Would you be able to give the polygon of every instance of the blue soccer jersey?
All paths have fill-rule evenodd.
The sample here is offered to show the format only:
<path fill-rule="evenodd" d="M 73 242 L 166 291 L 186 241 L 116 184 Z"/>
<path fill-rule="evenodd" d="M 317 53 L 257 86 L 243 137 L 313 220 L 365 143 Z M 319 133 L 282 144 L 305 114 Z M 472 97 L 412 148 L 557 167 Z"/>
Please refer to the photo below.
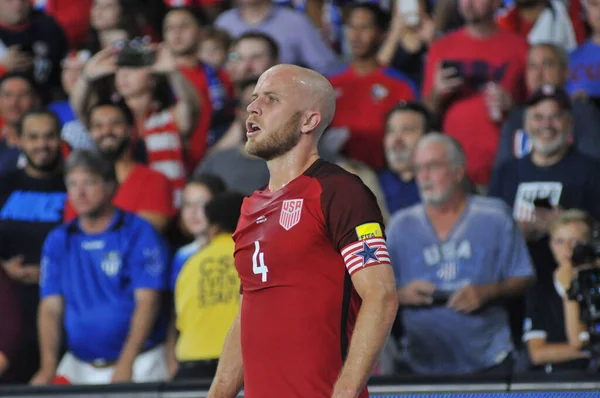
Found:
<path fill-rule="evenodd" d="M 118 210 L 104 233 L 89 235 L 81 230 L 76 219 L 53 230 L 45 241 L 42 256 L 40 286 L 42 299 L 51 296 L 62 296 L 65 302 L 64 323 L 69 351 L 81 360 L 91 362 L 97 360 L 112 361 L 118 359 L 129 332 L 130 324 L 135 307 L 134 290 L 139 289 L 153 289 L 161 291 L 167 288 L 169 255 L 166 244 L 150 224 L 133 214 Z M 166 333 L 166 318 L 160 316 L 144 347 L 149 348 L 163 341 Z"/>

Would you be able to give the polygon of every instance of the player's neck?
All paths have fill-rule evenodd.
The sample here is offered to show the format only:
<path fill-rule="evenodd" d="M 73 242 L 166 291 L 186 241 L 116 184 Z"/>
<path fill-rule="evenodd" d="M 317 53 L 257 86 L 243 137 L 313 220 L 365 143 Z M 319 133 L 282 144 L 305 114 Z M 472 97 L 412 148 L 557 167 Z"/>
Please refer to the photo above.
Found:
<path fill-rule="evenodd" d="M 81 229 L 88 234 L 98 234 L 103 232 L 107 229 L 111 222 L 114 216 L 116 209 L 109 203 L 106 207 L 100 210 L 99 214 L 96 214 L 88 216 L 81 216 L 79 221 Z"/>
<path fill-rule="evenodd" d="M 360 58 L 354 58 L 352 61 L 352 67 L 357 75 L 362 76 L 368 75 L 379 68 L 380 66 L 377 60 L 374 56 L 370 57 Z"/>
<path fill-rule="evenodd" d="M 466 26 L 466 30 L 471 37 L 479 39 L 486 39 L 492 36 L 497 32 L 498 28 L 494 20 L 492 18 L 491 20 L 470 24 Z"/>
<path fill-rule="evenodd" d="M 55 169 L 47 171 L 46 170 L 42 170 L 35 168 L 30 165 L 27 165 L 24 170 L 26 174 L 30 177 L 37 179 L 47 179 L 55 176 L 62 173 L 62 167 L 57 166 Z"/>
<path fill-rule="evenodd" d="M 137 119 L 144 119 L 152 104 L 152 94 L 150 92 L 130 97 L 125 100 L 126 104 L 131 110 L 136 118 Z"/>
<path fill-rule="evenodd" d="M 295 149 L 282 156 L 267 162 L 267 165 L 270 173 L 269 190 L 271 192 L 276 192 L 283 188 L 291 181 L 303 174 L 319 157 L 318 152 L 316 148 L 309 152 L 302 152 L 298 146 Z"/>
<path fill-rule="evenodd" d="M 599 31 L 593 32 L 591 36 L 591 39 L 594 44 L 599 45 L 600 45 L 600 29 Z"/>
<path fill-rule="evenodd" d="M 195 237 L 194 241 L 197 245 L 197 246 L 201 248 L 205 246 L 208 243 L 209 239 L 208 233 L 203 233 Z"/>
<path fill-rule="evenodd" d="M 2 131 L 2 135 L 5 140 L 6 140 L 6 144 L 10 147 L 18 147 L 20 142 L 16 127 L 13 126 L 8 124 L 5 124 Z"/>

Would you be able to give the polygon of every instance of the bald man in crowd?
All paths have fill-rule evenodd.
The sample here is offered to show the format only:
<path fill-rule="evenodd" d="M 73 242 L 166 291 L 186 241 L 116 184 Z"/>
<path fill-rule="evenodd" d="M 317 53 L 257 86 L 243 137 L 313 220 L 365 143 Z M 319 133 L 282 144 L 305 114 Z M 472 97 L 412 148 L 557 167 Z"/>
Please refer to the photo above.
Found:
<path fill-rule="evenodd" d="M 385 242 L 382 217 L 374 196 L 359 178 L 319 158 L 316 143 L 332 119 L 335 108 L 335 93 L 329 82 L 317 72 L 291 65 L 276 65 L 261 75 L 248 108 L 246 151 L 266 160 L 270 175 L 269 186 L 245 199 L 235 235 L 235 264 L 241 279 L 240 312 L 229 333 L 209 395 L 213 398 L 235 397 L 243 386 L 246 398 L 293 397 L 368 397 L 366 382 L 390 330 L 397 308 L 394 279 Z"/>

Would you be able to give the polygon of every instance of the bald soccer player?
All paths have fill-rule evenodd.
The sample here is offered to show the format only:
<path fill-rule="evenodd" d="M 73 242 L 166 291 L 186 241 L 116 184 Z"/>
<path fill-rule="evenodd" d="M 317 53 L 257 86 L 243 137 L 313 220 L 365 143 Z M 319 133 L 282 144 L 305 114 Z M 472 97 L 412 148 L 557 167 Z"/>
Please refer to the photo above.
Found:
<path fill-rule="evenodd" d="M 246 151 L 266 160 L 270 174 L 269 186 L 245 199 L 235 235 L 235 265 L 241 280 L 241 303 L 240 312 L 230 331 L 208 396 L 212 398 L 235 397 L 243 385 L 245 398 L 368 397 L 366 382 L 391 328 L 397 309 L 394 279 L 386 246 L 382 216 L 374 196 L 359 178 L 319 158 L 317 150 L 318 140 L 331 121 L 335 110 L 335 93 L 328 80 L 314 71 L 290 65 L 277 65 L 261 74 L 248 109 Z"/>

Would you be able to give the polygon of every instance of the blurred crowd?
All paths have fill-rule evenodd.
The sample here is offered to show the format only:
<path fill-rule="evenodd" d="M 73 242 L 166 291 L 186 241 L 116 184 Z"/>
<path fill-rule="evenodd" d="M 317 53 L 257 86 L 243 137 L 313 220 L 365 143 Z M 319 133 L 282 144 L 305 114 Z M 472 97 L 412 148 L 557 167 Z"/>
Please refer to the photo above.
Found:
<path fill-rule="evenodd" d="M 233 262 L 233 238 L 243 198 L 269 184 L 267 163 L 245 153 L 248 108 L 259 76 L 275 64 L 290 63 L 313 69 L 327 76 L 337 95 L 336 115 L 320 143 L 321 157 L 359 176 L 376 196 L 386 222 L 387 239 L 401 306 L 396 324 L 374 374 L 467 374 L 520 371 L 585 371 L 595 362 L 587 326 L 580 321 L 581 307 L 566 294 L 579 269 L 572 262 L 573 247 L 594 240 L 600 207 L 600 0 L 236 0 L 0 0 L 0 361 L 0 383 L 24 384 L 137 382 L 212 377 L 229 327 L 238 312 L 240 284 Z"/>

